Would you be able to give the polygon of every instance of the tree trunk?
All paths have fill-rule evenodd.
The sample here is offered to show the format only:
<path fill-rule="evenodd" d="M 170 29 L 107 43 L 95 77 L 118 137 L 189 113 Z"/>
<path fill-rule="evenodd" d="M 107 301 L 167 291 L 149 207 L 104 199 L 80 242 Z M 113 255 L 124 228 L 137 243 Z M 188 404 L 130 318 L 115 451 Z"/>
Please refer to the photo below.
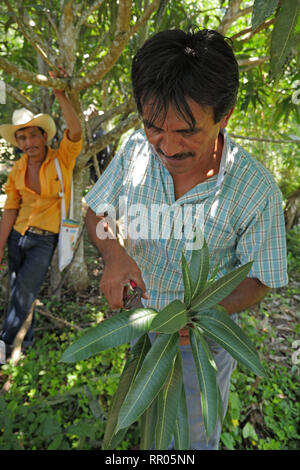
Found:
<path fill-rule="evenodd" d="M 287 200 L 287 202 L 285 212 L 285 220 L 286 230 L 290 230 L 297 222 L 300 216 L 300 187 L 299 187 L 291 194 Z"/>
<path fill-rule="evenodd" d="M 70 271 L 70 276 L 67 283 L 71 284 L 72 288 L 77 291 L 82 291 L 88 288 L 90 284 L 87 267 L 84 257 L 84 237 L 82 236 L 79 246 L 74 258 Z M 82 204 L 82 198 L 83 190 L 86 184 L 86 178 L 87 172 L 83 170 L 76 172 L 76 168 L 73 175 L 74 207 L 74 215 L 75 219 L 80 221 L 84 225 L 85 211 Z"/>

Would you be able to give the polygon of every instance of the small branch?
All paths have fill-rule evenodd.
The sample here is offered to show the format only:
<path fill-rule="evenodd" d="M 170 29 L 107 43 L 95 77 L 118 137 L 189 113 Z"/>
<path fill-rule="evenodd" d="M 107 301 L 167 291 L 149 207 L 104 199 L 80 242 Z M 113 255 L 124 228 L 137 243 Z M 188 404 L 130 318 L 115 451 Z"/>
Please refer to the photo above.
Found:
<path fill-rule="evenodd" d="M 34 32 L 27 21 L 27 25 L 24 20 L 25 18 L 20 18 L 20 9 L 18 16 L 15 12 L 9 1 L 10 0 L 4 0 L 5 3 L 9 11 L 21 30 L 25 38 L 51 68 L 55 68 L 55 61 L 53 57 L 51 61 L 52 52 L 51 51 L 41 37 L 34 33 Z M 30 29 L 30 32 L 27 31 L 27 28 Z"/>
<path fill-rule="evenodd" d="M 261 57 L 253 57 L 246 59 L 237 59 L 239 67 L 246 67 L 247 69 L 247 70 L 253 67 L 260 65 L 265 62 L 270 60 L 270 57 L 269 56 L 265 56 Z"/>
<path fill-rule="evenodd" d="M 269 20 L 268 20 L 263 23 L 257 28 L 254 30 L 250 27 L 246 28 L 230 37 L 233 41 L 234 40 L 242 36 L 246 36 L 239 42 L 245 42 L 247 41 L 253 36 L 262 30 L 267 28 L 273 24 L 274 24 L 276 19 L 274 18 Z"/>
<path fill-rule="evenodd" d="M 31 325 L 33 317 L 34 303 L 33 304 L 29 313 L 22 326 L 18 332 L 15 338 L 13 343 L 13 347 L 11 357 L 14 365 L 16 365 L 19 360 L 21 355 L 22 345 L 22 344 L 27 332 L 29 329 Z"/>
<path fill-rule="evenodd" d="M 47 17 L 49 23 L 52 27 L 55 33 L 57 38 L 59 37 L 59 33 L 57 27 L 57 26 L 54 21 L 51 15 L 50 16 L 50 11 L 49 9 L 45 9 L 43 10 Z"/>
<path fill-rule="evenodd" d="M 98 44 L 96 44 L 93 50 L 90 54 L 88 58 L 82 65 L 78 72 L 79 77 L 82 74 L 86 73 L 88 66 L 90 63 L 91 62 L 97 58 L 97 56 L 100 52 L 103 46 L 103 42 L 104 44 L 106 40 L 107 35 L 108 37 L 109 32 L 107 32 L 104 36 L 104 37 L 99 40 Z"/>
<path fill-rule="evenodd" d="M 158 7 L 160 2 L 160 0 L 153 0 L 153 1 L 146 9 L 141 17 L 136 21 L 134 26 L 131 28 L 129 34 L 130 34 L 130 38 L 133 34 L 135 34 L 138 29 L 144 24 L 145 24 L 152 14 Z"/>
<path fill-rule="evenodd" d="M 217 29 L 219 33 L 225 35 L 227 30 L 228 30 L 235 20 L 251 12 L 253 8 L 253 6 L 241 10 L 239 9 L 241 2 L 242 4 L 242 0 L 231 0 L 224 16 L 222 19 L 220 24 Z"/>
<path fill-rule="evenodd" d="M 96 9 L 101 7 L 105 0 L 96 0 L 86 11 L 82 13 L 80 19 L 77 24 L 76 27 L 77 31 L 79 31 L 80 27 L 86 22 L 88 18 Z"/>
<path fill-rule="evenodd" d="M 158 6 L 160 0 L 154 0 L 141 17 L 130 30 L 129 27 L 129 23 L 131 10 L 132 0 L 122 0 L 119 4 L 116 33 L 111 47 L 109 51 L 92 71 L 91 71 L 84 77 L 77 78 L 72 81 L 72 88 L 75 89 L 80 90 L 88 88 L 96 83 L 106 75 L 116 62 L 130 38 L 152 14 Z"/>
<path fill-rule="evenodd" d="M 97 155 L 93 155 L 93 165 L 96 173 L 97 179 L 99 179 L 101 175 L 100 169 L 97 157 Z"/>
<path fill-rule="evenodd" d="M 265 138 L 250 137 L 242 136 L 230 133 L 229 132 L 230 137 L 242 139 L 252 141 L 257 141 L 274 143 L 283 144 L 291 144 L 289 143 L 298 144 L 299 146 L 300 142 L 293 140 L 281 140 Z"/>
<path fill-rule="evenodd" d="M 35 114 L 39 113 L 40 111 L 39 107 L 37 106 L 28 99 L 17 90 L 13 87 L 10 84 L 6 83 L 6 91 L 9 96 L 10 96 L 21 105 L 29 110 Z"/>
<path fill-rule="evenodd" d="M 84 164 L 91 157 L 96 153 L 97 153 L 110 144 L 119 139 L 120 135 L 136 126 L 140 120 L 139 115 L 135 114 L 130 116 L 125 120 L 118 124 L 114 129 L 98 139 L 94 144 L 87 148 L 84 154 Z"/>
<path fill-rule="evenodd" d="M 37 312 L 38 313 L 43 316 L 53 321 L 54 323 L 61 324 L 75 330 L 80 331 L 82 330 L 82 328 L 69 322 L 66 320 L 56 316 L 48 312 L 38 309 Z"/>
<path fill-rule="evenodd" d="M 131 97 L 120 105 L 113 108 L 100 115 L 100 114 L 93 118 L 88 121 L 88 126 L 91 133 L 92 133 L 102 125 L 103 123 L 112 119 L 118 115 L 122 115 L 129 116 L 127 115 L 136 110 L 136 106 L 133 97 Z"/>

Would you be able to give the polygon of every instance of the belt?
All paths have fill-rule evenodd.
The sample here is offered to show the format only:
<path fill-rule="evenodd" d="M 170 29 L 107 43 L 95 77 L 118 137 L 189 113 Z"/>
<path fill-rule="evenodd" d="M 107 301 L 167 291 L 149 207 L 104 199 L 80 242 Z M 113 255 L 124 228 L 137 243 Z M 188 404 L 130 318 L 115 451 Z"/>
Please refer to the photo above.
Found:
<path fill-rule="evenodd" d="M 39 235 L 53 235 L 56 233 L 49 231 L 45 230 L 30 226 L 27 230 L 27 232 L 28 232 Z"/>

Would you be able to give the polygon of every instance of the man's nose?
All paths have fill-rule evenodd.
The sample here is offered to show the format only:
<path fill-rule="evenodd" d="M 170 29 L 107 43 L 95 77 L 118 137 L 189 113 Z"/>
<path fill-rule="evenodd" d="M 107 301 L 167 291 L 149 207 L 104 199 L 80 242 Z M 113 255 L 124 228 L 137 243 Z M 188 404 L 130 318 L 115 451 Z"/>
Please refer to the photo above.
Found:
<path fill-rule="evenodd" d="M 176 154 L 181 152 L 182 150 L 177 136 L 173 135 L 169 135 L 169 136 L 166 135 L 162 137 L 160 144 L 160 148 L 164 154 L 168 157 L 170 157 Z"/>
<path fill-rule="evenodd" d="M 32 136 L 26 136 L 24 140 L 24 142 L 26 146 L 30 145 L 33 141 L 33 140 Z"/>

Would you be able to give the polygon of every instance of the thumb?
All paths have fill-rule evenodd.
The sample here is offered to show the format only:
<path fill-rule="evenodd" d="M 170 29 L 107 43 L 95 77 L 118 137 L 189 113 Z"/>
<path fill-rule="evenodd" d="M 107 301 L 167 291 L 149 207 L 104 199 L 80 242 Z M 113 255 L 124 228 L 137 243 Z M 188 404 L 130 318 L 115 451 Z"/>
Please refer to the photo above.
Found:
<path fill-rule="evenodd" d="M 150 295 L 148 294 L 146 286 L 142 278 L 143 277 L 135 277 L 137 278 L 133 279 L 132 280 L 136 286 L 138 286 L 141 290 L 142 288 L 143 295 L 142 293 L 142 298 L 146 299 L 150 299 Z"/>

